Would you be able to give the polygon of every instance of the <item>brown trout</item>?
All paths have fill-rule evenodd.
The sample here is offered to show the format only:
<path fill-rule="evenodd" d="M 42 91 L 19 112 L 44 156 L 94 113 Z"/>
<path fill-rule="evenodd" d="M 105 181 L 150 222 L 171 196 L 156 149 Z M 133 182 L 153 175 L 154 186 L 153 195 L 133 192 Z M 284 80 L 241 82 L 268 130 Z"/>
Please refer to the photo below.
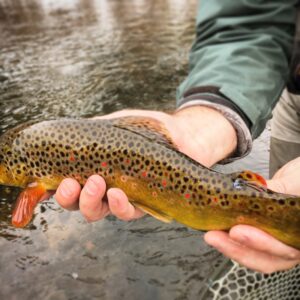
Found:
<path fill-rule="evenodd" d="M 132 204 L 160 220 L 168 222 L 175 220 L 192 228 L 205 231 L 210 230 L 228 230 L 236 224 L 248 224 L 263 230 L 290 246 L 300 249 L 300 197 L 276 193 L 266 188 L 264 178 L 249 171 L 230 174 L 223 174 L 205 167 L 177 150 L 168 137 L 168 133 L 159 122 L 149 118 L 126 117 L 110 120 L 88 119 L 62 119 L 19 126 L 6 132 L 0 139 L 0 184 L 23 187 L 24 191 L 19 196 L 12 217 L 12 224 L 17 227 L 24 227 L 29 223 L 33 215 L 34 209 L 38 202 L 45 198 L 47 191 L 56 190 L 60 182 L 67 177 L 75 178 L 82 186 L 90 175 L 98 174 L 104 177 L 107 187 L 118 187 L 124 190 Z"/>

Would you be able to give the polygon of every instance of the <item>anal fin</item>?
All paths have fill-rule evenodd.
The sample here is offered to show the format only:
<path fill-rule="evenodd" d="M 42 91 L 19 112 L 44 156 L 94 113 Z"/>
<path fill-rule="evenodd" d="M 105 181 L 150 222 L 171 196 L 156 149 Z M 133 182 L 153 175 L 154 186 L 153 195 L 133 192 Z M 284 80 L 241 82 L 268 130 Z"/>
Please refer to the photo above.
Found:
<path fill-rule="evenodd" d="M 26 226 L 31 220 L 33 216 L 34 210 L 39 201 L 46 199 L 47 192 L 44 186 L 40 184 L 36 183 L 37 184 L 32 184 L 22 191 L 18 197 L 15 207 L 12 214 L 12 222 L 13 226 L 21 228 Z"/>
<path fill-rule="evenodd" d="M 168 223 L 172 222 L 173 219 L 170 217 L 160 212 L 158 212 L 148 207 L 138 203 L 134 202 L 133 205 L 137 207 L 146 213 L 147 213 L 153 217 L 163 222 Z"/>

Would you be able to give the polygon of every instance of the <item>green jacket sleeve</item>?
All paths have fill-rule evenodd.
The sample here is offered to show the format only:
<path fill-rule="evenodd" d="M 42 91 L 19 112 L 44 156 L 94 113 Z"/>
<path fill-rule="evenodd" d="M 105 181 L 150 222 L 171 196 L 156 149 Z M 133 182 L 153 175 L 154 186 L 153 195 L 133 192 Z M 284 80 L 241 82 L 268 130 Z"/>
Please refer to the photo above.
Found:
<path fill-rule="evenodd" d="M 215 98 L 221 99 L 230 106 L 234 107 L 244 116 L 254 138 L 258 136 L 264 128 L 267 121 L 271 116 L 272 110 L 280 96 L 288 78 L 289 72 L 289 61 L 291 56 L 296 19 L 296 0 L 278 0 L 270 1 L 248 0 L 201 0 L 198 9 L 196 39 L 191 50 L 189 62 L 190 69 L 188 76 L 178 89 L 177 94 L 177 105 L 179 106 L 189 101 L 191 95 L 196 94 L 198 98 L 214 101 Z"/>

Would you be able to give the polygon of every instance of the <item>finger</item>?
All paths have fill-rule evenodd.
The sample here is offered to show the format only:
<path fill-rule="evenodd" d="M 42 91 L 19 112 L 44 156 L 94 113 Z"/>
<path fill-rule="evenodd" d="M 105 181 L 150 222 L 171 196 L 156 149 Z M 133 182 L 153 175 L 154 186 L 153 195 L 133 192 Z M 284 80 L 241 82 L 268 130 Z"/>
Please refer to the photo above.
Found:
<path fill-rule="evenodd" d="M 121 189 L 116 188 L 112 188 L 107 191 L 107 196 L 109 204 L 110 211 L 118 218 L 125 221 L 129 221 L 130 220 L 139 218 L 143 216 L 144 214 L 142 211 L 136 208 L 130 203 L 129 203 L 128 199 L 126 195 Z"/>
<path fill-rule="evenodd" d="M 217 249 L 221 252 L 226 256 L 232 259 L 242 265 L 253 270 L 269 274 L 276 271 L 285 270 L 290 269 L 298 263 L 296 261 L 286 260 L 279 257 L 264 253 L 250 248 L 246 246 L 240 244 L 230 238 L 228 233 L 220 231 L 212 231 L 207 233 L 204 237 L 206 242 Z"/>
<path fill-rule="evenodd" d="M 246 225 L 237 225 L 232 228 L 229 233 L 230 238 L 252 249 L 267 253 L 271 255 L 276 256 L 283 258 L 287 260 L 300 260 L 300 251 L 293 248 L 284 244 L 265 232 L 258 229 L 254 227 Z"/>
<path fill-rule="evenodd" d="M 277 171 L 274 175 L 272 179 L 280 179 L 281 177 L 285 177 L 285 175 L 296 175 L 297 178 L 297 176 L 298 170 L 300 166 L 300 157 L 299 157 L 295 159 L 291 161 L 290 161 Z"/>
<path fill-rule="evenodd" d="M 268 188 L 274 191 L 281 193 L 293 195 L 300 195 L 299 188 L 299 183 L 298 176 L 291 174 L 287 175 L 281 178 L 269 180 L 268 179 L 267 184 Z"/>
<path fill-rule="evenodd" d="M 109 214 L 109 211 L 107 203 L 102 201 L 103 196 L 104 197 L 106 186 L 104 179 L 98 175 L 93 175 L 89 177 L 80 195 L 79 207 L 81 212 L 87 220 L 91 222 L 99 220 L 103 218 Z"/>
<path fill-rule="evenodd" d="M 55 195 L 54 196 L 58 203 L 64 208 L 70 210 L 74 210 L 78 209 L 79 205 L 78 204 L 78 200 L 80 193 L 81 188 L 79 183 L 76 180 L 68 178 L 62 181 L 57 190 Z"/>

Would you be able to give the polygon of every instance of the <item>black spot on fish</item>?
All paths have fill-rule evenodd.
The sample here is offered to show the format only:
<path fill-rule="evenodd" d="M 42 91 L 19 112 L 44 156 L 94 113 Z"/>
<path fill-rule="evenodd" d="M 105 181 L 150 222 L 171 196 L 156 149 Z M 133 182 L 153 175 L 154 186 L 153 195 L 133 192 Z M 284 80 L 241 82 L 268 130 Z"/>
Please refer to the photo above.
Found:
<path fill-rule="evenodd" d="M 254 209 L 256 210 L 260 209 L 260 206 L 259 205 L 255 203 L 253 206 Z"/>

